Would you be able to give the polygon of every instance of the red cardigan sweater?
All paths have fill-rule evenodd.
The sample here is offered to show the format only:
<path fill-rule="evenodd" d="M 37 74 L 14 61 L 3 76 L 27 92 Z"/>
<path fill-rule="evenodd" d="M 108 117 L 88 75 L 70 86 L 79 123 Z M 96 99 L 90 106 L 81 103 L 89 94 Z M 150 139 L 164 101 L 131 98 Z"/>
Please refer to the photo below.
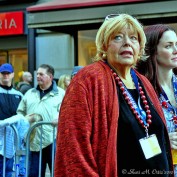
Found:
<path fill-rule="evenodd" d="M 119 113 L 118 96 L 115 82 L 109 67 L 104 62 L 100 61 L 85 67 L 74 77 L 67 91 L 62 104 L 60 112 L 59 121 L 57 141 L 55 165 L 55 177 L 117 177 L 117 133 Z M 149 81 L 143 76 L 138 73 L 136 74 L 142 82 L 157 112 L 160 116 L 165 124 L 165 119 L 157 96 Z"/>

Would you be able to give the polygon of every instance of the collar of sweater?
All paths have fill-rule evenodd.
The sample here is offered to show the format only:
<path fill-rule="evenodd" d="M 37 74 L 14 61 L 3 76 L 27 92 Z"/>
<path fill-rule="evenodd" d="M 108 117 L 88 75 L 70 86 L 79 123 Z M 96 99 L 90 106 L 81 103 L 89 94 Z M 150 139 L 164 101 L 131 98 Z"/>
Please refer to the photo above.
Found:
<path fill-rule="evenodd" d="M 2 87 L 4 89 L 9 90 L 13 88 L 12 84 L 11 86 L 1 85 L 0 83 L 0 87 Z"/>

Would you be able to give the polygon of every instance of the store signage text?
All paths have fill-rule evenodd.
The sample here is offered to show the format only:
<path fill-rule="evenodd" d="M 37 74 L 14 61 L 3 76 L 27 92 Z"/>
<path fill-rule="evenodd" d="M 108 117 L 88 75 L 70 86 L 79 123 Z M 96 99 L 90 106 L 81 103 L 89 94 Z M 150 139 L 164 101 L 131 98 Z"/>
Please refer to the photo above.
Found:
<path fill-rule="evenodd" d="M 24 27 L 23 20 L 24 22 L 23 17 L 23 12 L 10 12 L 6 13 L 0 13 L 0 36 L 14 35 L 18 35 L 23 34 L 23 25 Z"/>

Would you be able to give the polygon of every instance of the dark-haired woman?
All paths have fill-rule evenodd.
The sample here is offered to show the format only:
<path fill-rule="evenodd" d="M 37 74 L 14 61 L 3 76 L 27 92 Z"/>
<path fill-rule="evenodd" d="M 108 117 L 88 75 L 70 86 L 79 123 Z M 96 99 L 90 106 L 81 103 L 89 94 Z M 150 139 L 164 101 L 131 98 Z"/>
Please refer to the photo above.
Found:
<path fill-rule="evenodd" d="M 145 61 L 140 61 L 137 66 L 138 71 L 142 74 L 146 76 L 150 81 L 154 87 L 157 94 L 161 103 L 166 120 L 171 144 L 172 151 L 175 176 L 177 177 L 177 78 L 173 70 L 177 67 L 177 35 L 175 31 L 169 26 L 164 24 L 155 24 L 157 25 L 152 25 L 145 28 L 145 32 L 147 39 L 147 41 L 145 49 L 146 57 Z"/>

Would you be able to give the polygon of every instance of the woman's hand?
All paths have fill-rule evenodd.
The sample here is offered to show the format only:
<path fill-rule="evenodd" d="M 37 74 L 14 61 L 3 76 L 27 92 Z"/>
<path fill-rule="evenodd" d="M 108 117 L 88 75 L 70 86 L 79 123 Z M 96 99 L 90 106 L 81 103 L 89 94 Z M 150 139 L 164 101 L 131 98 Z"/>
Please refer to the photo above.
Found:
<path fill-rule="evenodd" d="M 54 118 L 52 122 L 53 126 L 57 126 L 58 124 L 58 118 L 55 119 Z"/>

